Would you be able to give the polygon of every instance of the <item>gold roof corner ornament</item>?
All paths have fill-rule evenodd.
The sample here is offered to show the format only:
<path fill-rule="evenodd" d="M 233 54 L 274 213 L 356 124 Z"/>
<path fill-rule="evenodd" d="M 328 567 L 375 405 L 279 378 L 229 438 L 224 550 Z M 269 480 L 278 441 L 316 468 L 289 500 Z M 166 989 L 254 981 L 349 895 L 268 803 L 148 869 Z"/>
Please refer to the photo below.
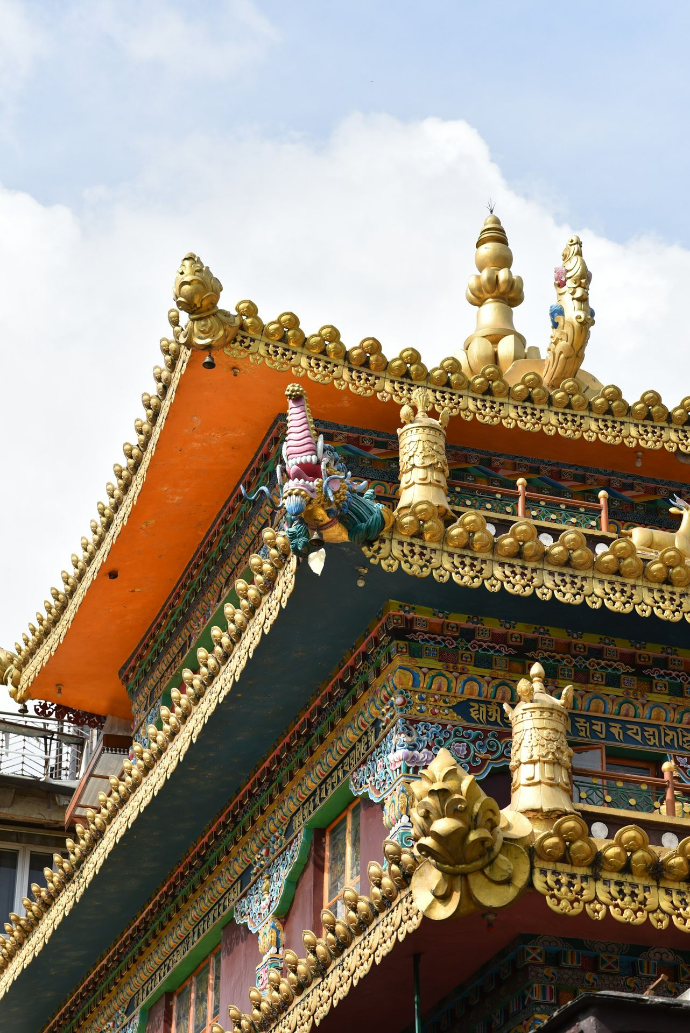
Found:
<path fill-rule="evenodd" d="M 11 651 L 0 648 L 0 684 L 7 685 L 10 697 L 18 703 L 23 705 L 30 696 L 28 688 L 20 690 L 21 668 L 19 657 Z"/>
<path fill-rule="evenodd" d="M 466 294 L 469 303 L 478 307 L 475 331 L 466 339 L 463 350 L 458 353 L 464 372 L 470 376 L 478 374 L 488 365 L 496 365 L 504 373 L 515 360 L 526 356 L 525 338 L 514 329 L 512 309 L 521 304 L 524 298 L 522 278 L 511 272 L 513 257 L 504 228 L 496 215 L 491 213 L 486 219 L 476 244 L 475 262 L 478 273 L 469 278 Z"/>
<path fill-rule="evenodd" d="M 571 764 L 572 752 L 567 741 L 568 710 L 572 707 L 573 685 L 566 686 L 559 700 L 550 695 L 544 685 L 545 672 L 541 664 L 535 662 L 530 671 L 530 677 L 521 679 L 517 686 L 518 703 L 514 708 L 505 702 L 504 708 L 512 724 L 513 736 L 510 766 L 512 774 L 510 810 L 528 816 L 536 825 L 574 811 L 571 786 Z"/>
<path fill-rule="evenodd" d="M 427 541 L 438 542 L 443 539 L 445 528 L 444 521 L 452 519 L 447 494 L 447 478 L 449 472 L 445 449 L 449 411 L 445 408 L 437 419 L 429 416 L 428 411 L 433 403 L 430 391 L 420 386 L 412 392 L 411 402 L 404 405 L 401 410 L 402 427 L 398 429 L 400 476 L 399 500 L 395 512 L 395 531 L 405 537 L 421 533 Z"/>
<path fill-rule="evenodd" d="M 560 387 L 563 381 L 576 376 L 581 367 L 591 327 L 594 323 L 594 313 L 589 304 L 589 286 L 592 278 L 582 255 L 582 243 L 578 235 L 573 235 L 569 239 L 562 253 L 562 265 L 555 269 L 554 274 L 557 302 L 549 308 L 552 329 L 543 374 L 543 383 L 553 389 Z"/>
<path fill-rule="evenodd" d="M 176 341 L 192 349 L 210 351 L 227 346 L 234 340 L 241 326 L 241 317 L 217 307 L 223 287 L 221 283 L 194 253 L 188 253 L 183 259 L 176 275 L 173 290 L 174 299 L 178 309 L 190 316 L 184 329 L 179 326 L 179 312 L 175 309 L 170 309 L 169 318 Z"/>
<path fill-rule="evenodd" d="M 516 843 L 505 841 L 502 829 L 502 816 L 497 803 L 485 794 L 474 777 L 461 768 L 448 750 L 443 747 L 429 766 L 420 772 L 420 778 L 409 784 L 413 800 L 410 816 L 417 853 L 424 861 L 412 876 L 411 888 L 415 905 L 430 919 L 459 917 L 477 910 L 502 908 L 516 900 L 529 882 L 530 864 L 526 850 Z"/>

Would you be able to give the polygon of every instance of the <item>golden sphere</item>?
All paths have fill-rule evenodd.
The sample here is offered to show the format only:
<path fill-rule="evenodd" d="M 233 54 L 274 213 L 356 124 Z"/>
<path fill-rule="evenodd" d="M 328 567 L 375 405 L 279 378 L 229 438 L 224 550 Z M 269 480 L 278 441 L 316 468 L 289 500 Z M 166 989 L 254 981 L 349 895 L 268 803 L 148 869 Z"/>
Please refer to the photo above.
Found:
<path fill-rule="evenodd" d="M 383 353 L 371 353 L 369 357 L 369 367 L 372 371 L 381 372 L 385 370 L 388 364 L 388 361 L 386 357 Z"/>
<path fill-rule="evenodd" d="M 623 399 L 618 399 L 611 402 L 611 410 L 614 416 L 618 417 L 618 418 L 626 416 L 629 408 L 627 401 Z"/>
<path fill-rule="evenodd" d="M 352 365 L 361 366 L 366 362 L 367 354 L 363 347 L 360 346 L 356 346 L 348 350 L 348 360 Z"/>
<path fill-rule="evenodd" d="M 622 398 L 622 393 L 620 388 L 615 385 L 608 385 L 603 388 L 601 393 L 604 398 L 611 402 Z"/>
<path fill-rule="evenodd" d="M 620 845 L 612 843 L 602 850 L 601 858 L 602 866 L 605 870 L 616 872 L 621 870 L 627 862 L 627 854 L 625 849 Z"/>
<path fill-rule="evenodd" d="M 364 339 L 360 342 L 360 346 L 370 355 L 381 353 L 382 347 L 377 338 L 369 337 Z"/>
<path fill-rule="evenodd" d="M 560 385 L 562 389 L 572 396 L 580 391 L 580 383 L 574 378 L 566 378 Z"/>
<path fill-rule="evenodd" d="M 539 854 L 549 860 L 557 862 L 562 858 L 565 850 L 565 841 L 561 836 L 553 834 L 539 839 L 538 847 L 539 849 Z"/>
<path fill-rule="evenodd" d="M 343 343 L 339 340 L 337 341 L 329 342 L 326 347 L 326 352 L 329 357 L 334 360 L 340 360 L 344 358 L 346 354 L 346 349 Z"/>
<path fill-rule="evenodd" d="M 634 544 L 630 538 L 617 538 L 610 546 L 610 551 L 619 559 L 624 559 L 635 555 L 636 550 Z"/>
<path fill-rule="evenodd" d="M 262 320 L 257 316 L 249 316 L 243 319 L 244 328 L 251 334 L 257 334 L 261 333 L 263 326 Z"/>
<path fill-rule="evenodd" d="M 593 563 L 593 555 L 587 547 L 580 547 L 572 551 L 570 555 L 570 564 L 573 569 L 580 570 L 590 569 Z"/>
<path fill-rule="evenodd" d="M 526 373 L 522 376 L 521 381 L 528 389 L 533 390 L 534 388 L 542 386 L 542 378 L 537 372 L 532 371 Z"/>
<path fill-rule="evenodd" d="M 488 390 L 489 382 L 483 375 L 474 375 L 470 381 L 470 388 L 474 393 L 483 394 Z"/>
<path fill-rule="evenodd" d="M 474 552 L 485 553 L 491 552 L 493 544 L 493 539 L 490 533 L 485 530 L 481 530 L 474 533 L 472 540 L 471 547 Z"/>
<path fill-rule="evenodd" d="M 668 569 L 665 564 L 659 560 L 648 562 L 644 572 L 647 580 L 654 583 L 663 583 L 666 579 L 668 573 Z"/>
<path fill-rule="evenodd" d="M 537 531 L 535 525 L 525 520 L 521 520 L 513 524 L 511 533 L 521 544 L 537 538 Z"/>
<path fill-rule="evenodd" d="M 567 406 L 569 399 L 569 395 L 561 389 L 558 389 L 553 392 L 551 399 L 552 405 L 556 408 L 564 408 Z"/>
<path fill-rule="evenodd" d="M 418 520 L 427 521 L 438 515 L 436 508 L 430 501 L 424 500 L 418 502 L 413 505 L 411 511 Z"/>
<path fill-rule="evenodd" d="M 258 312 L 258 307 L 252 300 L 242 300 L 237 303 L 236 308 L 237 313 L 243 317 L 257 316 Z"/>
<path fill-rule="evenodd" d="M 325 339 L 319 334 L 313 334 L 308 337 L 305 344 L 306 350 L 312 354 L 320 354 L 325 348 Z"/>
<path fill-rule="evenodd" d="M 388 371 L 390 375 L 397 377 L 401 377 L 407 372 L 407 363 L 400 357 L 391 360 L 388 364 Z"/>
<path fill-rule="evenodd" d="M 673 409 L 671 414 L 672 422 L 676 425 L 681 426 L 685 424 L 688 418 L 688 413 L 686 409 L 680 406 Z"/>
<path fill-rule="evenodd" d="M 619 566 L 619 572 L 622 577 L 629 579 L 636 579 L 640 577 L 643 571 L 643 563 L 637 556 L 633 556 L 621 560 Z"/>
<path fill-rule="evenodd" d="M 572 550 L 582 548 L 586 546 L 586 541 L 585 537 L 580 531 L 574 530 L 570 530 L 562 533 L 560 537 L 560 541 L 567 549 Z"/>
<path fill-rule="evenodd" d="M 626 826 L 619 831 L 618 840 L 622 847 L 627 851 L 635 851 L 639 850 L 647 845 L 648 839 L 645 833 L 640 829 L 635 826 Z"/>
<path fill-rule="evenodd" d="M 264 336 L 273 341 L 279 341 L 282 339 L 284 332 L 284 327 L 278 322 L 272 322 L 265 325 L 264 330 Z"/>
<path fill-rule="evenodd" d="M 540 542 L 537 537 L 536 539 L 528 541 L 522 546 L 522 558 L 531 562 L 540 559 L 544 554 L 545 548 L 541 541 Z"/>
<path fill-rule="evenodd" d="M 650 412 L 654 422 L 664 422 L 668 416 L 668 410 L 666 406 L 660 404 L 651 407 Z"/>
<path fill-rule="evenodd" d="M 455 390 L 464 390 L 466 387 L 468 382 L 467 377 L 462 371 L 451 373 L 450 378 L 451 387 Z"/>
<path fill-rule="evenodd" d="M 486 525 L 485 519 L 478 511 L 471 511 L 464 513 L 459 522 L 468 532 L 477 532 L 484 529 Z"/>
<path fill-rule="evenodd" d="M 408 365 L 413 365 L 421 362 L 421 355 L 419 351 L 412 347 L 408 347 L 401 350 L 399 357 Z"/>
<path fill-rule="evenodd" d="M 448 375 L 452 375 L 461 372 L 461 365 L 458 359 L 454 357 L 448 357 L 441 360 L 440 365 Z"/>
<path fill-rule="evenodd" d="M 546 559 L 548 563 L 557 566 L 563 566 L 567 561 L 569 557 L 568 549 L 561 543 L 555 543 L 548 548 L 546 554 Z"/>
<path fill-rule="evenodd" d="M 596 851 L 592 844 L 587 839 L 581 839 L 572 843 L 570 850 L 570 857 L 575 866 L 580 867 L 584 867 L 591 863 L 595 855 Z"/>
<path fill-rule="evenodd" d="M 429 373 L 429 379 L 434 386 L 441 387 L 446 384 L 448 377 L 447 371 L 440 367 L 434 367 Z"/>
<path fill-rule="evenodd" d="M 299 328 L 299 319 L 293 312 L 282 312 L 278 318 L 278 322 L 287 330 L 293 330 Z"/>
<path fill-rule="evenodd" d="M 601 415 L 607 412 L 608 408 L 608 400 L 601 395 L 592 399 L 591 403 L 591 408 L 594 413 Z"/>
<path fill-rule="evenodd" d="M 687 859 L 676 854 L 675 856 L 664 858 L 663 863 L 665 869 L 671 879 L 677 880 L 686 879 L 690 873 L 690 865 Z"/>
<path fill-rule="evenodd" d="M 619 562 L 616 556 L 609 550 L 609 551 L 600 554 L 596 557 L 595 566 L 598 571 L 605 574 L 614 574 L 618 572 L 618 564 Z"/>
<path fill-rule="evenodd" d="M 496 545 L 496 551 L 499 556 L 506 558 L 512 558 L 518 555 L 520 544 L 516 538 L 509 534 L 505 534 L 498 538 Z"/>
<path fill-rule="evenodd" d="M 334 343 L 340 340 L 340 332 L 335 326 L 329 325 L 325 325 L 320 328 L 319 333 L 327 343 Z"/>
<path fill-rule="evenodd" d="M 409 374 L 412 380 L 416 382 L 419 382 L 425 379 L 427 375 L 427 368 L 422 362 L 416 362 L 411 364 L 409 370 Z"/>
<path fill-rule="evenodd" d="M 419 529 L 419 521 L 409 512 L 397 517 L 395 523 L 395 530 L 400 534 L 404 536 L 411 536 L 417 533 Z"/>
<path fill-rule="evenodd" d="M 444 526 L 442 521 L 436 517 L 432 519 L 423 521 L 422 526 L 422 534 L 426 542 L 442 542 L 444 535 Z"/>
<path fill-rule="evenodd" d="M 685 565 L 673 566 L 669 572 L 669 581 L 676 587 L 686 587 L 690 582 L 690 569 Z"/>
<path fill-rule="evenodd" d="M 446 534 L 446 542 L 450 547 L 460 549 L 465 547 L 469 540 L 469 533 L 461 524 L 456 524 L 449 528 Z"/>
<path fill-rule="evenodd" d="M 547 403 L 549 398 L 549 394 L 548 389 L 542 386 L 539 386 L 532 389 L 531 396 L 532 403 L 536 405 L 543 405 Z"/>
<path fill-rule="evenodd" d="M 502 379 L 498 379 L 492 383 L 492 392 L 493 396 L 499 398 L 506 397 L 510 391 L 509 385 Z"/>
<path fill-rule="evenodd" d="M 292 347 L 301 347 L 305 340 L 305 333 L 300 327 L 287 330 L 287 343 Z"/>
<path fill-rule="evenodd" d="M 653 390 L 647 390 L 641 396 L 640 401 L 650 408 L 659 405 L 661 401 L 661 397 L 659 393 Z"/>
<path fill-rule="evenodd" d="M 585 396 L 579 392 L 571 395 L 571 408 L 576 411 L 582 411 L 586 409 L 588 404 Z"/>
<path fill-rule="evenodd" d="M 519 383 L 512 386 L 510 393 L 512 399 L 517 402 L 524 402 L 529 396 L 529 388 L 523 383 Z"/>
<path fill-rule="evenodd" d="M 631 406 L 630 415 L 636 420 L 644 420 L 647 415 L 648 409 L 647 405 L 640 401 L 638 401 Z"/>

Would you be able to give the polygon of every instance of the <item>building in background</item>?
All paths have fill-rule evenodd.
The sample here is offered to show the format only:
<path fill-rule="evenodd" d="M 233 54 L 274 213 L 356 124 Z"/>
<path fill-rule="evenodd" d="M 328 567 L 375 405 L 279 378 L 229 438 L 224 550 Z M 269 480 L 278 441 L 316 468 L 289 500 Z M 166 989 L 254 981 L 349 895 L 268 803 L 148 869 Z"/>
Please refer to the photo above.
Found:
<path fill-rule="evenodd" d="M 520 1033 L 582 1016 L 591 1001 L 549 1017 L 584 994 L 607 991 L 597 1006 L 612 1029 L 651 985 L 668 1001 L 690 988 L 690 466 L 690 395 L 670 411 L 652 388 L 632 404 L 582 368 L 594 317 L 581 241 L 570 237 L 557 269 L 542 349 L 526 341 L 514 324 L 523 293 L 504 229 L 491 212 L 479 236 L 466 298 L 476 309 L 476 326 L 465 341 L 418 307 L 410 310 L 412 346 L 389 359 L 375 338 L 348 345 L 331 324 L 307 336 L 291 311 L 264 322 L 252 301 L 220 309 L 221 284 L 194 254 L 181 262 L 161 362 L 88 534 L 24 640 L 0 653 L 0 676 L 21 714 L 3 719 L 0 734 L 33 742 L 30 770 L 12 771 L 0 756 L 0 891 L 8 919 L 0 946 L 0 1024 L 16 1033 L 300 1033 L 368 1029 Z M 431 350 L 449 356 L 431 368 L 424 358 Z"/>

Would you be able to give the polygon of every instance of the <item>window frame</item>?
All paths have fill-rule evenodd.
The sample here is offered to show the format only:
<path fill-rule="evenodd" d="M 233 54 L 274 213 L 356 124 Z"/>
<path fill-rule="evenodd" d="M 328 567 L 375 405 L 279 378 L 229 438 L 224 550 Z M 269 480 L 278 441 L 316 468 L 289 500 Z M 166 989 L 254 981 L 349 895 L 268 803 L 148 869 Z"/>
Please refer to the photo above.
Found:
<path fill-rule="evenodd" d="M 323 894 L 324 908 L 334 911 L 346 887 L 354 885 L 358 892 L 361 886 L 361 848 L 360 851 L 360 869 L 357 878 L 353 879 L 351 873 L 351 837 L 352 815 L 355 809 L 359 807 L 359 834 L 361 847 L 361 824 L 362 812 L 359 799 L 355 799 L 325 828 L 324 845 L 324 877 Z M 331 839 L 331 831 L 344 820 L 346 820 L 345 849 L 345 875 L 343 889 L 333 897 L 329 898 L 330 855 Z"/>
<path fill-rule="evenodd" d="M 179 986 L 173 993 L 173 1008 L 172 1033 L 178 1033 L 177 1020 L 178 1020 L 177 1007 L 178 998 L 184 991 L 186 987 L 190 986 L 188 1021 L 188 1033 L 194 1033 L 194 1015 L 196 1003 L 196 979 L 198 975 L 205 966 L 209 965 L 209 977 L 206 995 L 207 999 L 206 1022 L 202 1033 L 210 1033 L 213 1022 L 218 1022 L 220 1015 L 213 1014 L 213 1010 L 216 979 L 220 980 L 221 956 L 221 943 L 213 948 L 193 971 Z"/>
<path fill-rule="evenodd" d="M 10 851 L 18 855 L 14 894 L 14 903 L 11 910 L 22 918 L 25 914 L 25 909 L 21 898 L 31 896 L 29 881 L 30 863 L 31 853 L 44 854 L 48 861 L 47 866 L 53 868 L 53 854 L 65 852 L 57 849 L 42 848 L 35 844 L 21 844 L 0 840 L 0 850 Z"/>

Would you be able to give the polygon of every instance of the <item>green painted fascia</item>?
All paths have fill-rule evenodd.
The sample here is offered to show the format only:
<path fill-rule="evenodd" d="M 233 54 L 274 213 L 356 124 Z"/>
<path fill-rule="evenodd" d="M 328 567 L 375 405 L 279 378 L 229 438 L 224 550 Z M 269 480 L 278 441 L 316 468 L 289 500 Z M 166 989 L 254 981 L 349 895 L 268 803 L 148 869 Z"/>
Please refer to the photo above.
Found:
<path fill-rule="evenodd" d="M 286 879 L 281 896 L 276 906 L 274 913 L 277 917 L 284 917 L 292 902 L 298 881 L 306 865 L 309 855 L 313 838 L 313 827 L 308 826 L 304 828 L 304 833 L 297 857 Z"/>

